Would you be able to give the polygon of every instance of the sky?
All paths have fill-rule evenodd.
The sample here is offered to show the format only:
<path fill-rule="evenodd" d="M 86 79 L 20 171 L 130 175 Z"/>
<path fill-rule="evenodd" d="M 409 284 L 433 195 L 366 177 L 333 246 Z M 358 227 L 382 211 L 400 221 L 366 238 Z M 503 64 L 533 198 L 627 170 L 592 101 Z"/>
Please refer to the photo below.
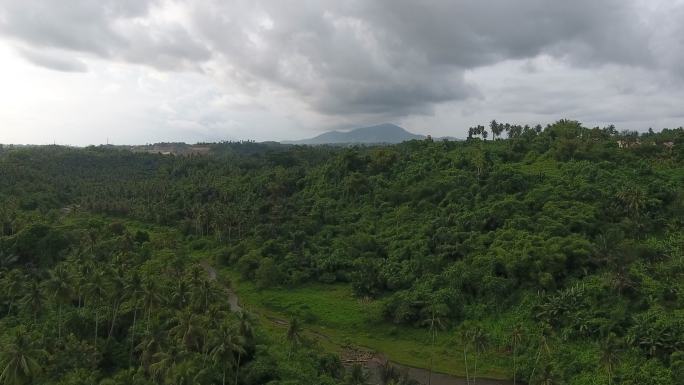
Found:
<path fill-rule="evenodd" d="M 496 120 L 522 124 L 547 124 L 562 118 L 579 120 L 588 126 L 615 124 L 618 129 L 642 130 L 684 126 L 684 0 L 291 0 L 0 0 L 0 143 L 63 144 L 141 144 L 165 141 L 286 140 L 305 138 L 327 131 L 390 122 L 422 135 L 466 137 L 468 127 Z"/>

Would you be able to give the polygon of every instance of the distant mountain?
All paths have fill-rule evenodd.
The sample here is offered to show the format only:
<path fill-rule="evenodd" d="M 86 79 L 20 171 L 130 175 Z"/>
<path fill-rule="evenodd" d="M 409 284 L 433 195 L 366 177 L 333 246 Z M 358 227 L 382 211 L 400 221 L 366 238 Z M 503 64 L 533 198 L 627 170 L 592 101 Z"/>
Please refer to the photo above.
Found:
<path fill-rule="evenodd" d="M 352 144 L 357 143 L 362 144 L 385 143 L 393 144 L 415 139 L 424 139 L 425 136 L 411 133 L 396 125 L 392 124 L 383 124 L 372 126 L 353 129 L 349 131 L 332 131 L 324 133 L 313 138 L 295 141 L 284 141 L 281 143 L 290 144 L 307 144 L 311 145 L 320 144 Z"/>

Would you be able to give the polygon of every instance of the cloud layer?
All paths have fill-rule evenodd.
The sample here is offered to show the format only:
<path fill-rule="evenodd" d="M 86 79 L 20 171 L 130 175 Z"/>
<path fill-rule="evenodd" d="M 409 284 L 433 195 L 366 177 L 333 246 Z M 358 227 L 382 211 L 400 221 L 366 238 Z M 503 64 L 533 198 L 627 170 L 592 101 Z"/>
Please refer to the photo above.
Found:
<path fill-rule="evenodd" d="M 482 109 L 501 116 L 521 107 L 527 117 L 569 113 L 619 120 L 618 111 L 608 109 L 605 115 L 593 113 L 597 106 L 582 102 L 581 86 L 571 80 L 578 75 L 592 88 L 591 74 L 604 74 L 606 68 L 625 77 L 611 80 L 620 90 L 607 96 L 644 95 L 643 85 L 653 81 L 664 83 L 663 93 L 669 92 L 666 85 L 681 82 L 684 77 L 684 3 L 680 1 L 611 0 L 595 1 L 503 0 L 479 1 L 423 0 L 333 1 L 307 0 L 288 2 L 276 0 L 251 1 L 119 0 L 70 0 L 69 5 L 54 1 L 0 0 L 0 37 L 32 64 L 58 71 L 87 71 L 89 61 L 145 66 L 162 73 L 196 73 L 219 88 L 230 109 L 246 105 L 267 110 L 293 123 L 331 126 L 382 120 L 417 122 L 424 116 L 427 123 L 443 110 L 460 111 L 454 121 L 468 120 L 463 109 L 474 108 L 482 99 L 503 104 Z M 551 71 L 556 71 L 563 89 L 537 82 Z M 492 94 L 498 88 L 487 81 L 495 77 L 511 85 L 500 85 L 499 91 L 510 93 L 505 99 Z M 541 94 L 551 98 L 545 107 L 534 104 Z M 659 111 L 668 117 L 675 111 Z M 484 121 L 496 116 L 477 116 Z"/>

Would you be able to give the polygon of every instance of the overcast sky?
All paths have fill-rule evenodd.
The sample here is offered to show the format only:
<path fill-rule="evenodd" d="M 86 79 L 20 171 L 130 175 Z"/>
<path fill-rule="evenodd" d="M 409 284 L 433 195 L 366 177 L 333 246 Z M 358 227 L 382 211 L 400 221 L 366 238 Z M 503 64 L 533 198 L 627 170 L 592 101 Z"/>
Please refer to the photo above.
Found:
<path fill-rule="evenodd" d="M 52 143 L 81 145 L 102 143 L 127 144 L 164 141 L 279 140 L 309 137 L 324 131 L 387 122 L 396 123 L 416 133 L 464 137 L 468 127 L 494 119 L 519 123 L 549 123 L 561 118 L 577 119 L 591 126 L 615 123 L 618 129 L 641 129 L 684 126 L 684 0 L 302 0 L 233 0 L 0 0 L 0 143 Z"/>

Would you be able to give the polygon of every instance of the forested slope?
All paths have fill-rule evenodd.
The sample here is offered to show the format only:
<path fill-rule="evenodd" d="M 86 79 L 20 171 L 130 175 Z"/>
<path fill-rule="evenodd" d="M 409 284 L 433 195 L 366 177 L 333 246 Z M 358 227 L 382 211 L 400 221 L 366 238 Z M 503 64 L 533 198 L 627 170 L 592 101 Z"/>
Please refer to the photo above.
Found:
<path fill-rule="evenodd" d="M 178 295 L 177 279 L 192 271 L 182 257 L 193 251 L 209 250 L 220 261 L 260 287 L 290 287 L 312 282 L 350 284 L 355 296 L 382 304 L 372 322 L 451 331 L 468 353 L 492 350 L 511 358 L 510 376 L 533 384 L 552 379 L 559 383 L 677 384 L 684 376 L 684 129 L 639 135 L 616 133 L 612 127 L 589 129 L 571 121 L 561 121 L 544 129 L 492 124 L 493 137 L 507 131 L 509 139 L 482 140 L 484 127 L 474 127 L 467 142 L 414 141 L 392 146 L 337 148 L 225 143 L 212 145 L 212 155 L 184 157 L 138 154 L 106 147 L 79 149 L 52 147 L 0 150 L 0 202 L 2 275 L 2 341 L 23 328 L 31 329 L 34 354 L 58 374 L 64 364 L 51 362 L 56 347 L 68 342 L 62 304 L 83 315 L 89 331 L 97 307 L 86 297 L 83 305 L 75 283 L 62 293 L 51 286 L 62 270 L 72 269 L 90 259 L 107 261 L 108 285 L 116 285 L 118 273 L 125 282 L 145 271 L 150 279 L 163 275 L 166 298 Z M 141 382 L 169 373 L 148 370 L 143 350 L 130 349 L 146 335 L 132 324 L 146 313 L 144 307 L 121 303 L 107 309 L 99 340 L 77 327 L 71 329 L 78 341 L 110 358 L 95 365 L 105 372 L 142 366 Z M 143 235 L 108 224 L 75 223 L 74 219 L 92 215 L 174 228 L 180 235 L 168 244 L 150 245 Z M 202 317 L 211 307 L 191 300 L 160 316 L 156 326 L 170 330 L 181 322 L 177 317 Z M 179 336 L 179 341 L 162 345 L 164 354 L 180 346 L 200 357 L 210 344 Z M 27 306 L 32 288 L 52 297 L 49 311 L 33 311 Z M 119 274 L 119 255 L 130 255 L 131 260 Z M 194 374 L 203 366 L 180 358 Z M 111 351 L 113 339 L 122 344 L 117 356 Z M 334 369 L 320 375 L 335 382 Z M 148 249 L 171 249 L 170 253 L 153 252 Z M 220 364 L 212 375 L 221 375 Z"/>

